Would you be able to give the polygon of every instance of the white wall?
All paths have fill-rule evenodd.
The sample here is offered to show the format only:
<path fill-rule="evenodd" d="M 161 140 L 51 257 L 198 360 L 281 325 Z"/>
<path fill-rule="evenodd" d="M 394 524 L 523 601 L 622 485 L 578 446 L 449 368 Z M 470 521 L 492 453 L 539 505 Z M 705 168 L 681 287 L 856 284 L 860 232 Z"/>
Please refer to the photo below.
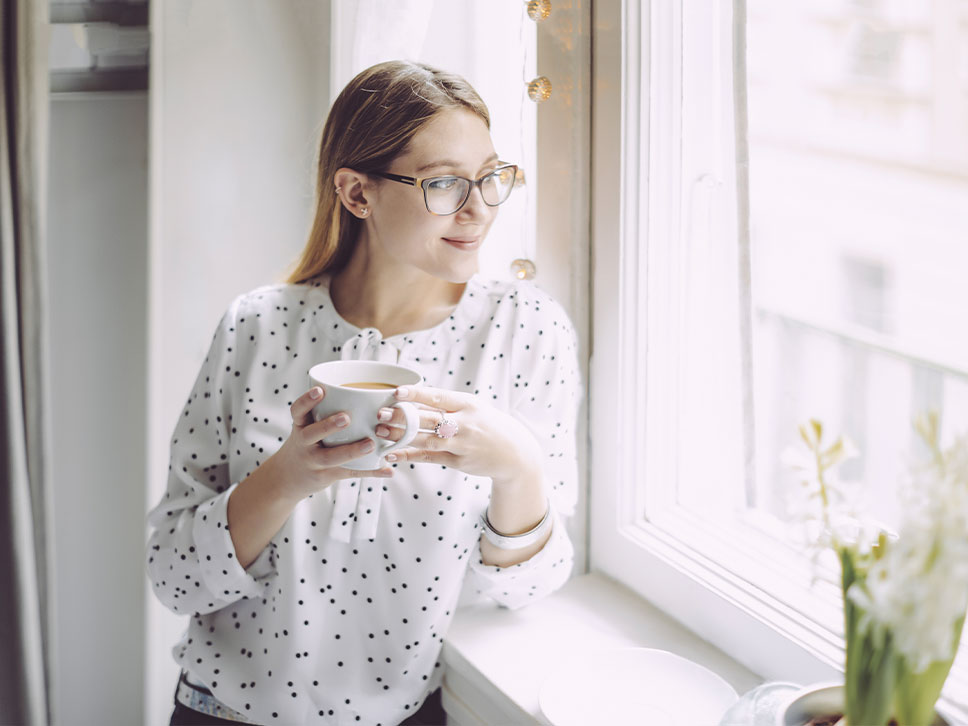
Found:
<path fill-rule="evenodd" d="M 304 244 L 311 220 L 314 153 L 329 101 L 329 1 L 291 0 L 279 4 L 252 0 L 166 0 L 151 6 L 151 211 L 149 297 L 149 451 L 147 471 L 149 507 L 160 499 L 165 489 L 169 439 L 178 414 L 206 352 L 218 320 L 232 298 L 259 285 L 279 281 Z M 177 672 L 169 652 L 186 624 L 149 596 L 148 613 L 145 724 L 167 724 Z"/>
<path fill-rule="evenodd" d="M 143 93 L 56 95 L 50 104 L 49 273 L 53 426 L 52 441 L 55 636 L 53 666 L 53 702 L 58 723 L 74 726 L 129 726 L 140 722 L 143 707 L 144 631 L 143 549 L 144 529 L 145 386 L 147 223 L 147 95 Z"/>

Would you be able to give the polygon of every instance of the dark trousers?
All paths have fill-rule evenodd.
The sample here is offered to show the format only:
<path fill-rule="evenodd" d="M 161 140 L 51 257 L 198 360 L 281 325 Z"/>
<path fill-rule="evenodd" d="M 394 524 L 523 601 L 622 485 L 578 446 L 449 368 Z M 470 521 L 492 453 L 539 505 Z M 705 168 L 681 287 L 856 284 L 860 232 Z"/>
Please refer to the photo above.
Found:
<path fill-rule="evenodd" d="M 446 722 L 446 716 L 441 703 L 441 693 L 439 689 L 429 695 L 418 712 L 401 722 L 398 726 L 444 726 Z M 239 726 L 238 722 L 219 718 L 193 710 L 175 700 L 174 709 L 170 721 L 170 726 L 213 726 L 220 725 Z"/>

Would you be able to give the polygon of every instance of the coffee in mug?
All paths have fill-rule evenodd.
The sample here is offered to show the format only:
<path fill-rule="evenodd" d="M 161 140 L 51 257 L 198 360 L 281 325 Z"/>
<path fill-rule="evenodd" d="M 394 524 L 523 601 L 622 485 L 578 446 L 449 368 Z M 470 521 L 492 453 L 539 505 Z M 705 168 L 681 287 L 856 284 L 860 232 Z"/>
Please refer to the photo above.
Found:
<path fill-rule="evenodd" d="M 313 366 L 309 372 L 311 384 L 321 386 L 325 392 L 323 399 L 313 408 L 313 418 L 317 421 L 344 410 L 351 417 L 349 426 L 326 437 L 321 443 L 325 446 L 336 446 L 369 438 L 376 444 L 373 452 L 343 464 L 346 469 L 373 470 L 383 468 L 385 455 L 410 443 L 419 431 L 419 409 L 412 403 L 397 401 L 393 394 L 396 387 L 422 383 L 422 376 L 414 370 L 393 364 L 371 361 L 356 361 L 348 360 L 322 363 Z M 375 433 L 378 411 L 385 407 L 397 408 L 404 412 L 406 423 L 403 437 L 397 443 L 377 437 Z"/>

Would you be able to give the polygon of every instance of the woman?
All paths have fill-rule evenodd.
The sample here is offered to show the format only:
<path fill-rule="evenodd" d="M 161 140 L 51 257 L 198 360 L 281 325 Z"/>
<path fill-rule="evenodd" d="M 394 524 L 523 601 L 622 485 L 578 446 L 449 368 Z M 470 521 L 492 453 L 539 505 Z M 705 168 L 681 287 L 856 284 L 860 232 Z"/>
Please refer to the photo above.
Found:
<path fill-rule="evenodd" d="M 529 283 L 488 282 L 476 276 L 479 248 L 514 183 L 516 169 L 500 161 L 490 139 L 488 110 L 464 79 L 418 64 L 390 61 L 363 71 L 346 86 L 330 111 L 320 144 L 316 214 L 309 241 L 288 283 L 261 288 L 236 299 L 224 316 L 172 439 L 169 485 L 163 501 L 151 512 L 148 569 L 156 595 L 171 611 L 191 615 L 188 631 L 172 652 L 183 670 L 171 723 L 212 723 L 210 715 L 262 724 L 442 723 L 437 689 L 442 678 L 439 651 L 462 588 L 515 608 L 556 590 L 570 574 L 573 551 L 559 516 L 572 514 L 577 491 L 574 430 L 580 391 L 574 331 L 561 307 Z M 317 443 L 340 427 L 342 413 L 314 422 L 311 413 L 324 391 L 307 389 L 310 366 L 339 358 L 385 360 L 416 369 L 427 385 L 400 388 L 396 397 L 421 405 L 421 433 L 378 471 L 352 471 L 341 466 L 372 447 L 370 440 L 322 449 Z M 400 439 L 396 407 L 381 410 L 377 435 Z"/>

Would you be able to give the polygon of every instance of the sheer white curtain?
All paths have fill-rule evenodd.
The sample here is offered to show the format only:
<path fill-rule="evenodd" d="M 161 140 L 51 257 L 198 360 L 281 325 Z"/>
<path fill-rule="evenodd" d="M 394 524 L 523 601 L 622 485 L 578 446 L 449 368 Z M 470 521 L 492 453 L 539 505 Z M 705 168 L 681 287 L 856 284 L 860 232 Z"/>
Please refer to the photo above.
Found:
<path fill-rule="evenodd" d="M 481 271 L 492 277 L 507 278 L 512 259 L 533 256 L 535 234 L 536 144 L 536 105 L 527 97 L 526 85 L 536 74 L 536 24 L 527 17 L 525 2 L 514 0 L 333 0 L 330 90 L 333 99 L 356 73 L 378 62 L 397 59 L 423 62 L 464 76 L 482 96 L 491 113 L 491 131 L 497 153 L 505 160 L 523 167 L 527 182 L 503 205 L 481 254 Z"/>

